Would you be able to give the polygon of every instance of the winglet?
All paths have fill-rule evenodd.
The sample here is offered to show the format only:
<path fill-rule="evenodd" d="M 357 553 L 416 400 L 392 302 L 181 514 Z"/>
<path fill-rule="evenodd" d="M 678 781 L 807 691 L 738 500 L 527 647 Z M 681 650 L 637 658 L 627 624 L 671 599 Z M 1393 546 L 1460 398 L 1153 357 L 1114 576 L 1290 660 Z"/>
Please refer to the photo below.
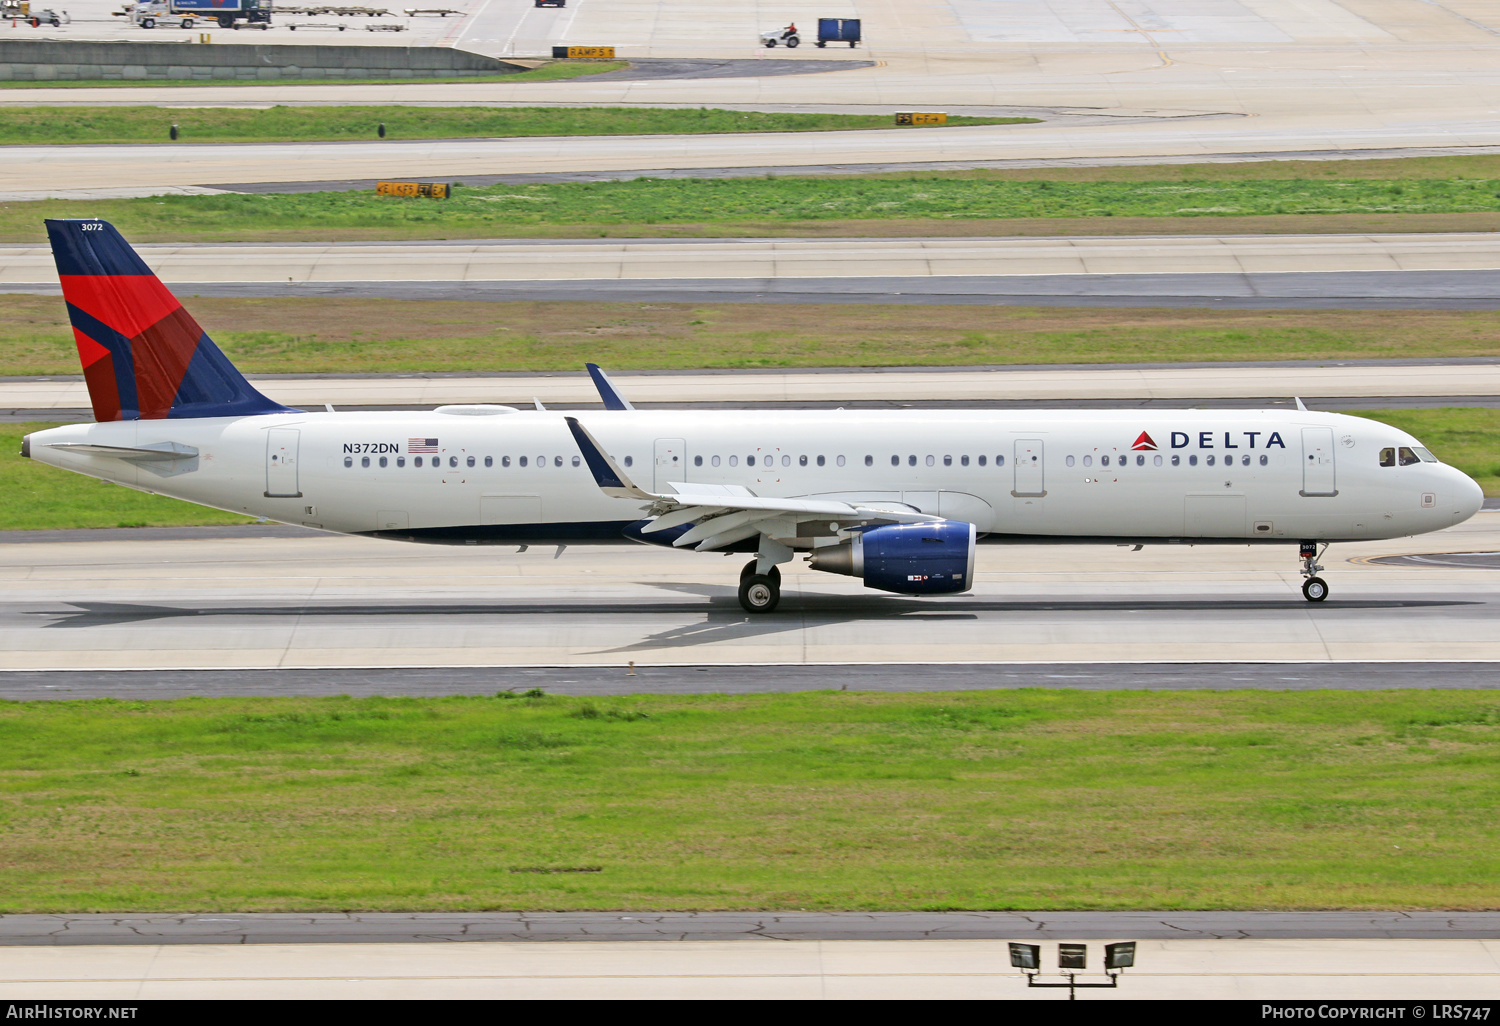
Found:
<path fill-rule="evenodd" d="M 583 457 L 598 486 L 606 495 L 623 498 L 655 499 L 659 496 L 639 489 L 604 451 L 594 438 L 580 424 L 577 418 L 569 416 L 565 420 L 579 447 Z"/>
<path fill-rule="evenodd" d="M 586 367 L 597 388 L 606 410 L 635 410 L 634 406 L 622 395 L 605 372 L 595 363 L 586 363 Z"/>
<path fill-rule="evenodd" d="M 1305 412 L 1310 412 L 1300 397 L 1293 397 L 1296 404 L 1296 408 L 1300 411 Z"/>

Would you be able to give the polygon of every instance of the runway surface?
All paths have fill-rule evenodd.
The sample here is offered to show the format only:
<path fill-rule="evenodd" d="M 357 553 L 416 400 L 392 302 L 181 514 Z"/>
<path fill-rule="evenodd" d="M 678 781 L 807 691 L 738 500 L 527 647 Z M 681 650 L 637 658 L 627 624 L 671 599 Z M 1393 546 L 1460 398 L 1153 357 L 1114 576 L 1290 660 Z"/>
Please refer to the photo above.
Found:
<path fill-rule="evenodd" d="M 1404 397 L 1404 401 L 1437 396 L 1463 406 L 1468 398 L 1500 396 L 1500 360 L 1477 358 L 1451 361 L 1340 361 L 1293 363 L 922 369 L 618 373 L 619 390 L 633 402 L 663 404 L 805 404 L 822 407 L 850 404 L 947 404 L 1093 401 L 1128 405 L 1141 400 L 1197 402 L 1300 395 L 1364 401 L 1368 407 L 1384 397 Z M 280 402 L 306 409 L 365 407 L 392 408 L 490 402 L 531 408 L 534 397 L 549 407 L 598 404 L 599 395 L 584 372 L 481 376 L 398 375 L 359 377 L 251 376 L 252 384 Z M 0 410 L 52 411 L 89 409 L 86 387 L 81 380 L 65 378 L 0 378 Z"/>
<path fill-rule="evenodd" d="M 1035 290 L 1036 281 L 1092 276 L 1187 276 L 1217 295 L 1218 282 L 1231 277 L 1230 294 L 1245 276 L 1382 272 L 1387 286 L 1400 278 L 1391 272 L 1500 272 L 1500 248 L 1493 233 L 1412 234 L 1320 235 L 913 239 L 551 240 L 398 243 L 280 243 L 142 245 L 135 248 L 152 271 L 168 283 L 438 282 L 774 279 L 947 279 L 950 286 L 963 287 L 965 278 L 1019 278 L 1017 294 Z M 9 283 L 56 284 L 56 268 L 48 246 L 0 246 L 0 278 Z M 1491 289 L 1500 276 L 1488 277 Z"/>
<path fill-rule="evenodd" d="M 7 947 L 0 965 L 0 1000 L 48 999 L 133 1001 L 169 998 L 249 999 L 688 998 L 717 1000 L 798 999 L 998 999 L 1067 1000 L 1067 989 L 1029 989 L 1023 973 L 1010 967 L 1006 940 L 745 940 L 591 941 L 562 944 L 521 942 L 344 944 L 145 944 Z M 1163 939 L 1138 942 L 1134 968 L 1127 970 L 1116 991 L 1079 991 L 1079 1000 L 1198 998 L 1316 1001 L 1389 1001 L 1388 1015 L 1405 1017 L 1413 1000 L 1439 1001 L 1455 1017 L 1463 1014 L 1461 1002 L 1493 1002 L 1500 963 L 1500 942 L 1490 939 L 1393 940 L 1387 939 Z M 1056 945 L 1041 942 L 1047 982 L 1058 983 Z M 1090 965 L 1099 966 L 1104 945 L 1088 943 Z M 1078 982 L 1102 983 L 1105 975 L 1095 967 Z"/>
<path fill-rule="evenodd" d="M 1369 561 L 1382 555 L 1500 551 L 1500 518 L 1486 511 L 1459 527 L 1419 538 L 1335 546 L 1325 560 L 1332 598 L 1316 606 L 1301 600 L 1294 546 L 1246 547 L 985 546 L 980 553 L 975 591 L 959 596 L 915 600 L 873 592 L 848 579 L 789 566 L 780 610 L 767 617 L 747 617 L 734 598 L 741 559 L 632 546 L 574 546 L 555 559 L 550 549 L 433 547 L 337 536 L 0 544 L 0 663 L 14 670 L 389 668 L 613 666 L 623 686 L 628 666 L 707 668 L 729 665 L 906 664 L 916 674 L 924 664 L 1487 662 L 1500 660 L 1500 575 L 1491 570 L 1441 565 L 1388 565 Z M 1264 686 L 1268 668 L 1260 668 L 1228 683 Z M 1485 669 L 1469 668 L 1432 681 L 1481 680 Z"/>
<path fill-rule="evenodd" d="M 490 695 L 539 689 L 548 694 L 591 695 L 749 694 L 825 690 L 925 692 L 1030 688 L 1097 690 L 1271 690 L 1500 689 L 1500 662 L 1351 662 L 1259 663 L 1139 663 L 954 664 L 631 665 L 547 667 L 414 667 L 347 669 L 86 670 L 0 671 L 0 700 L 18 701 L 108 698 L 135 700 L 213 697 Z"/>
<path fill-rule="evenodd" d="M 1109 912 L 619 912 L 354 913 L 64 914 L 0 915 L 0 946 L 389 943 L 712 941 L 745 940 L 797 941 L 992 940 L 1242 940 L 1309 939 L 1500 940 L 1500 912 L 1267 912 L 1263 911 Z"/>

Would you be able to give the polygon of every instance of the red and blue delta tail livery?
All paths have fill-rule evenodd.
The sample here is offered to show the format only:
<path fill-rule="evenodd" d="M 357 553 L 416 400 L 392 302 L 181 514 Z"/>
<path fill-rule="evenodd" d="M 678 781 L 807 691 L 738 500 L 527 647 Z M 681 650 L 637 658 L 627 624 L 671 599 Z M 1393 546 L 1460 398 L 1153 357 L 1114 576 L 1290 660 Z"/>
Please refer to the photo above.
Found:
<path fill-rule="evenodd" d="M 97 422 L 146 419 L 223 417 L 295 412 L 265 397 L 252 387 L 110 223 L 98 220 L 49 219 L 45 222 Z"/>

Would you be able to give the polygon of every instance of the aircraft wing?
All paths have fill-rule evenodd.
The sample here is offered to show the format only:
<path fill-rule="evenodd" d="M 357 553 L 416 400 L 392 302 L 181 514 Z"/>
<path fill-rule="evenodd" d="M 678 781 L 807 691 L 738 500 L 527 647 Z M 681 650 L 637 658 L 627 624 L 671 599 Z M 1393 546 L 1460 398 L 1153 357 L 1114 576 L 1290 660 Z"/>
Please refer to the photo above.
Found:
<path fill-rule="evenodd" d="M 564 418 L 600 490 L 613 497 L 641 499 L 650 503 L 646 510 L 657 518 L 640 530 L 643 535 L 687 527 L 672 543 L 676 548 L 694 544 L 700 551 L 716 548 L 762 533 L 775 534 L 779 522 L 793 526 L 798 519 L 824 517 L 852 528 L 871 523 L 906 523 L 937 522 L 943 518 L 900 508 L 827 499 L 761 497 L 741 486 L 670 483 L 668 492 L 651 492 L 636 485 L 574 416 Z"/>

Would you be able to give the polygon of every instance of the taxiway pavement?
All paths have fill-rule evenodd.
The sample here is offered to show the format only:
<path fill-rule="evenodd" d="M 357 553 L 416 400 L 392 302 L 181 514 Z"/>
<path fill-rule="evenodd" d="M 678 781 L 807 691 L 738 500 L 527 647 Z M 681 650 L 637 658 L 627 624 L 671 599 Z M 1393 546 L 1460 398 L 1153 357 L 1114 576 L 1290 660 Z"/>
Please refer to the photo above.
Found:
<path fill-rule="evenodd" d="M 1483 512 L 1459 527 L 1419 538 L 1335 546 L 1326 562 L 1333 596 L 1321 605 L 1302 601 L 1294 547 L 1159 546 L 1136 552 L 1116 546 L 986 546 L 980 552 L 975 590 L 958 596 L 916 600 L 872 592 L 845 578 L 789 566 L 778 612 L 749 618 L 734 597 L 742 559 L 632 546 L 575 546 L 555 559 L 551 548 L 435 547 L 336 536 L 0 544 L 0 663 L 15 670 L 613 666 L 623 673 L 628 664 L 691 667 L 733 664 L 882 664 L 1431 661 L 1500 661 L 1500 572 L 1441 562 L 1407 565 L 1372 562 L 1371 557 L 1413 553 L 1500 552 L 1500 514 Z"/>
<path fill-rule="evenodd" d="M 149 944 L 6 947 L 0 965 L 0 998 L 96 1000 L 308 998 L 329 999 L 461 998 L 946 999 L 956 998 L 1066 1000 L 1066 990 L 1029 989 L 1022 971 L 1010 967 L 1006 940 L 768 940 L 582 941 L 566 944 L 519 942 L 345 944 Z M 1489 939 L 1399 940 L 1163 939 L 1138 941 L 1135 967 L 1127 971 L 1117 991 L 1081 991 L 1078 998 L 1237 998 L 1241 999 L 1493 1001 L 1500 967 L 1500 941 Z M 1043 943 L 1043 965 L 1056 966 L 1055 945 Z M 1103 945 L 1091 944 L 1091 964 L 1098 965 Z M 1085 979 L 1102 983 L 1098 970 Z"/>
<path fill-rule="evenodd" d="M 1421 362 L 1405 361 L 1237 364 L 1048 367 L 747 372 L 648 372 L 615 374 L 622 393 L 633 402 L 656 404 L 804 404 L 808 405 L 1114 401 L 1209 401 L 1296 394 L 1346 399 L 1445 397 L 1462 404 L 1466 398 L 1500 396 L 1500 359 Z M 599 403 L 598 394 L 587 375 L 576 372 L 482 376 L 252 377 L 252 384 L 282 403 L 317 411 L 323 406 L 397 408 L 492 402 L 530 408 L 535 397 L 549 407 Z M 0 410 L 25 410 L 37 414 L 90 409 L 86 387 L 80 379 L 60 378 L 0 378 Z"/>

